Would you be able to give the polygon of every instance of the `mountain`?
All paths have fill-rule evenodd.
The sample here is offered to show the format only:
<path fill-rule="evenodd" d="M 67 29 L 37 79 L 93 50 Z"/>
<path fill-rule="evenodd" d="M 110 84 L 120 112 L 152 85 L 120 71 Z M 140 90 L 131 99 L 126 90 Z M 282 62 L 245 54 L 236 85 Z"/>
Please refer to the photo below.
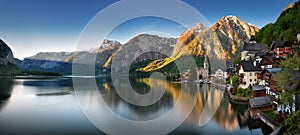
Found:
<path fill-rule="evenodd" d="M 112 54 L 104 65 L 104 67 L 109 68 L 110 68 L 113 61 L 113 60 L 117 62 L 118 63 L 114 65 L 115 69 L 120 70 L 127 69 L 124 67 L 130 67 L 131 69 L 130 70 L 138 68 L 141 66 L 146 66 L 143 64 L 148 64 L 149 62 L 157 59 L 161 59 L 166 58 L 171 55 L 172 51 L 177 39 L 173 38 L 160 37 L 156 35 L 144 34 L 140 34 L 135 37 L 131 39 L 126 43 L 119 48 L 116 52 Z"/>
<path fill-rule="evenodd" d="M 91 59 L 92 56 L 97 55 L 96 62 L 97 67 L 103 67 L 104 64 L 107 60 L 121 45 L 119 42 L 110 40 L 104 40 L 102 44 L 101 44 L 99 48 L 90 50 L 89 51 L 73 52 L 41 52 L 33 56 L 25 58 L 23 61 L 19 60 L 17 60 L 17 64 L 21 69 L 30 70 L 38 70 L 42 71 L 55 72 L 63 74 L 71 74 L 72 72 L 72 63 L 74 56 L 78 60 L 86 61 Z"/>
<path fill-rule="evenodd" d="M 267 44 L 271 45 L 272 42 L 278 40 L 293 41 L 291 42 L 296 41 L 296 34 L 300 32 L 300 2 L 299 0 L 296 2 L 291 4 L 282 11 L 277 19 L 275 23 L 272 23 L 268 24 L 261 29 L 257 34 L 256 36 L 256 40 L 261 43 Z"/>
<path fill-rule="evenodd" d="M 140 69 L 141 71 L 148 72 L 157 70 L 162 68 L 173 62 L 173 61 L 182 57 L 190 54 L 196 57 L 202 57 L 206 55 L 210 58 L 216 58 L 216 61 L 221 60 L 233 61 L 233 60 L 238 54 L 241 50 L 245 42 L 248 42 L 252 35 L 255 35 L 259 30 L 258 28 L 250 24 L 244 22 L 235 16 L 224 16 L 209 28 L 204 28 L 204 26 L 198 23 L 195 27 L 188 29 L 181 34 L 174 48 L 174 51 L 171 57 L 162 60 L 158 60 L 154 61 L 145 67 Z"/>
<path fill-rule="evenodd" d="M 0 73 L 6 73 L 8 71 L 12 69 L 16 69 L 18 67 L 14 64 L 16 63 L 12 52 L 10 48 L 4 41 L 0 39 Z"/>
<path fill-rule="evenodd" d="M 33 56 L 27 58 L 25 59 L 37 60 L 41 60 L 56 61 L 64 62 L 69 56 L 73 54 L 72 52 L 41 52 Z"/>
<path fill-rule="evenodd" d="M 15 62 L 13 54 L 11 50 L 6 43 L 2 40 L 0 40 L 0 64 L 3 65 L 11 64 L 15 64 Z"/>
<path fill-rule="evenodd" d="M 71 52 L 41 52 L 33 56 L 25 58 L 23 61 L 19 60 L 18 59 L 16 63 L 21 69 L 26 70 L 35 70 L 51 72 L 55 72 L 65 74 L 70 74 L 71 72 L 71 67 L 72 67 L 70 63 L 66 63 L 65 60 L 66 59 L 71 55 L 74 54 Z"/>
<path fill-rule="evenodd" d="M 84 61 L 88 60 L 95 55 L 97 55 L 96 60 L 96 65 L 99 67 L 103 67 L 106 62 L 112 54 L 116 52 L 121 46 L 121 44 L 120 42 L 111 40 L 105 39 L 102 43 L 99 48 L 88 51 L 77 52 L 69 56 L 65 61 L 66 62 L 71 62 L 75 56 L 78 62 L 79 61 Z"/>

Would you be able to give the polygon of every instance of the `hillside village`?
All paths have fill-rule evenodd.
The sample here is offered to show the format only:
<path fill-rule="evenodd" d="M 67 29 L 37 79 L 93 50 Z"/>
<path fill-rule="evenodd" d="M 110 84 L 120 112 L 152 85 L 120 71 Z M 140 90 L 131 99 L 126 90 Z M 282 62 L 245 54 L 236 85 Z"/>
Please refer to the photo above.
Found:
<path fill-rule="evenodd" d="M 229 92 L 234 97 L 245 97 L 243 98 L 234 98 L 234 100 L 239 101 L 247 101 L 249 106 L 250 114 L 253 118 L 261 118 L 260 112 L 266 112 L 262 114 L 272 114 L 264 116 L 269 117 L 269 122 L 271 123 L 280 124 L 287 115 L 295 112 L 300 109 L 300 96 L 299 89 L 292 93 L 290 101 L 285 103 L 284 96 L 287 91 L 285 91 L 284 87 L 279 85 L 277 81 L 279 79 L 277 75 L 286 69 L 282 69 L 281 63 L 286 61 L 292 58 L 299 59 L 300 39 L 300 33 L 297 34 L 297 41 L 293 42 L 287 41 L 275 41 L 270 45 L 270 49 L 267 44 L 261 44 L 256 42 L 254 36 L 253 36 L 249 42 L 245 44 L 241 53 L 240 61 L 236 64 L 228 82 L 230 84 L 228 88 L 230 89 Z M 299 75 L 299 66 L 295 65 L 292 74 Z M 292 84 L 293 86 L 298 84 Z M 276 81 L 276 77 L 278 78 Z M 290 78 L 286 78 L 287 80 Z"/>

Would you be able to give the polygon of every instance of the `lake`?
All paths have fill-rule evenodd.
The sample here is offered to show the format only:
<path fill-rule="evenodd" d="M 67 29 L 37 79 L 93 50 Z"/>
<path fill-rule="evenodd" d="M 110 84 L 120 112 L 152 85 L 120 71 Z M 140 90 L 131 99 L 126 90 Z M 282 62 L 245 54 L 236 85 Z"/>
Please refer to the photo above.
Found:
<path fill-rule="evenodd" d="M 77 78 L 81 82 L 79 90 L 73 86 L 72 78 L 32 79 L 20 79 L 0 78 L 0 134 L 34 134 L 45 135 L 49 134 L 53 135 L 74 134 L 105 134 L 97 128 L 97 118 L 101 119 L 100 124 L 113 130 L 123 130 L 120 132 L 127 133 L 126 129 L 114 124 L 106 113 L 106 110 L 102 111 L 97 110 L 105 108 L 103 105 L 99 104 L 99 99 L 104 102 L 109 109 L 121 118 L 135 122 L 154 121 L 161 117 L 167 116 L 172 108 L 175 115 L 170 122 L 180 119 L 184 119 L 182 123 L 169 134 L 268 134 L 272 133 L 272 129 L 264 124 L 260 121 L 255 121 L 248 116 L 247 104 L 243 104 L 231 102 L 226 94 L 223 90 L 210 84 L 197 84 L 181 83 L 159 80 L 149 80 L 148 78 L 130 79 L 130 85 L 120 79 L 117 83 L 108 79 L 98 78 Z M 153 90 L 159 89 L 162 84 L 165 88 L 159 100 L 148 106 L 140 106 L 129 103 L 119 95 L 120 91 L 116 91 L 116 87 L 122 88 L 121 94 L 130 95 L 122 92 L 132 87 L 136 92 L 142 95 L 149 93 Z M 95 81 L 97 85 L 97 89 L 93 88 L 85 83 Z M 142 102 L 144 100 L 152 100 L 149 98 L 138 99 Z M 151 90 L 154 83 L 157 86 Z M 193 109 L 188 110 L 190 104 Z M 185 117 L 184 114 L 190 114 Z M 136 131 L 140 130 L 137 127 Z"/>

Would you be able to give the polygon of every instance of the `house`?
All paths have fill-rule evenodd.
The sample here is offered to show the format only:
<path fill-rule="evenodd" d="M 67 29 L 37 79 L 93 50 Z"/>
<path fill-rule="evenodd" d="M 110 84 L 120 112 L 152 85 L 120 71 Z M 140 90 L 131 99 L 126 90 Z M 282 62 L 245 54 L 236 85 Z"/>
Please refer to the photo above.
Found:
<path fill-rule="evenodd" d="M 271 97 L 267 96 L 263 96 L 261 97 L 257 97 L 251 98 L 249 99 L 249 103 L 250 111 L 258 111 L 256 110 L 263 111 L 268 111 L 273 109 L 273 107 Z"/>
<path fill-rule="evenodd" d="M 259 62 L 253 61 L 241 61 L 239 64 L 238 71 L 240 87 L 244 89 L 250 87 L 248 86 L 256 85 L 258 82 L 257 78 L 257 74 L 261 72 L 262 69 L 258 63 Z"/>
<path fill-rule="evenodd" d="M 254 85 L 253 87 L 252 85 L 251 98 L 249 100 L 250 115 L 254 118 L 256 118 L 258 112 L 261 111 L 268 111 L 273 109 L 273 103 L 271 97 L 266 95 L 266 90 L 265 86 L 261 85 Z"/>
<path fill-rule="evenodd" d="M 281 60 L 280 58 L 273 57 L 269 55 L 264 55 L 266 56 L 263 56 L 261 61 L 260 64 L 262 69 L 271 68 L 278 68 L 280 64 Z"/>
<path fill-rule="evenodd" d="M 263 54 L 267 53 L 269 50 L 269 49 L 268 45 L 264 44 L 260 44 L 253 42 L 249 43 L 245 43 L 242 50 L 241 55 L 241 60 L 250 60 L 254 58 L 258 53 Z"/>
<path fill-rule="evenodd" d="M 251 97 L 257 97 L 266 96 L 266 88 L 262 85 L 254 85 L 253 87 L 252 85 Z"/>
<path fill-rule="evenodd" d="M 279 112 L 280 112 L 284 109 L 283 106 L 280 101 L 280 94 L 282 91 L 282 90 L 278 88 L 275 79 L 274 81 L 274 77 L 277 73 L 282 71 L 281 68 L 267 68 L 262 71 L 258 77 L 259 83 L 261 85 L 265 86 L 266 88 L 266 94 L 270 96 L 273 101 L 274 109 Z"/>
<path fill-rule="evenodd" d="M 218 69 L 215 73 L 215 77 L 220 78 L 226 78 L 224 79 L 229 78 L 228 72 L 225 71 L 225 69 L 221 70 L 223 69 Z"/>
<path fill-rule="evenodd" d="M 274 81 L 274 76 L 276 76 L 276 74 L 282 71 L 280 68 L 268 68 L 270 69 L 265 69 L 259 74 L 258 78 L 259 82 L 259 85 L 264 85 L 266 89 L 266 95 L 270 96 L 272 100 L 274 108 L 277 112 L 285 112 L 289 113 L 294 112 L 299 109 L 300 109 L 300 94 L 294 94 L 292 98 L 292 102 L 287 104 L 283 104 L 281 101 L 281 96 L 280 94 L 285 91 L 283 90 L 282 90 L 278 87 L 277 86 L 275 79 Z"/>
<path fill-rule="evenodd" d="M 289 55 L 292 55 L 293 53 L 292 48 L 292 44 L 294 43 L 287 41 L 273 41 L 273 43 L 271 45 L 271 50 L 273 50 L 273 51 L 276 55 L 274 56 L 279 57 L 281 57 L 286 58 L 288 54 Z"/>
<path fill-rule="evenodd" d="M 265 86 L 266 86 L 267 94 L 273 95 L 272 92 L 277 91 L 279 90 L 275 87 L 276 85 L 276 81 L 275 83 L 274 76 L 279 72 L 281 72 L 281 68 L 266 68 L 268 69 L 264 69 L 258 76 L 259 84 Z"/>

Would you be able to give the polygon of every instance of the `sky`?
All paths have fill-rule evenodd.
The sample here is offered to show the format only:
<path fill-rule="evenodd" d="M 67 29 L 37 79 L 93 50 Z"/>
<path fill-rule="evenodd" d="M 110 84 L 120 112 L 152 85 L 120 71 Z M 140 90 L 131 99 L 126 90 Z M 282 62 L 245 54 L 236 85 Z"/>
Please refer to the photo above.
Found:
<path fill-rule="evenodd" d="M 46 0 L 1 0 L 0 17 L 0 39 L 4 40 L 11 48 L 15 57 L 21 59 L 31 56 L 39 52 L 46 52 L 75 51 L 78 40 L 82 31 L 88 23 L 96 14 L 112 4 L 119 1 L 117 0 Z M 223 16 L 231 15 L 235 15 L 245 22 L 250 23 L 260 28 L 269 23 L 275 22 L 281 11 L 291 3 L 297 0 L 280 0 L 276 1 L 272 0 L 253 0 L 249 1 L 233 0 L 182 0 L 196 9 L 212 24 L 218 20 Z M 140 33 L 147 33 L 170 37 L 177 37 L 186 29 L 179 26 L 178 23 L 164 19 L 152 17 L 142 17 L 123 23 L 109 34 L 107 38 L 120 41 L 121 43 L 125 43 L 131 38 Z"/>

